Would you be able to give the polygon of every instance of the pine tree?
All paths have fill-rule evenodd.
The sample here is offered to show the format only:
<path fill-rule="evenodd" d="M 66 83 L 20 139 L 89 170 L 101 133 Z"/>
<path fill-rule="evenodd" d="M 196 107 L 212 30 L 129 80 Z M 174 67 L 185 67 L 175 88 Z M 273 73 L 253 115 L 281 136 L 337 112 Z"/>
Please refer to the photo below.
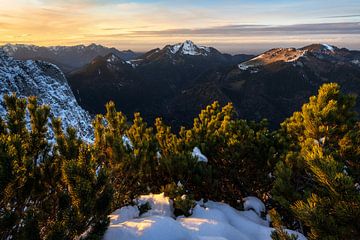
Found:
<path fill-rule="evenodd" d="M 277 165 L 275 173 L 276 178 L 273 190 L 274 198 L 286 209 L 291 210 L 286 214 L 293 215 L 302 224 L 310 239 L 357 239 L 360 235 L 358 228 L 360 212 L 360 194 L 355 185 L 356 176 L 359 174 L 356 169 L 350 167 L 349 160 L 354 159 L 347 150 L 355 148 L 351 146 L 355 120 L 353 108 L 355 103 L 354 97 L 342 94 L 338 85 L 334 84 L 324 84 L 319 90 L 318 95 L 310 98 L 310 102 L 303 106 L 301 112 L 297 112 L 289 119 L 283 123 L 281 133 L 285 142 L 289 143 L 287 148 L 282 155 L 282 159 Z M 346 171 L 351 168 L 351 173 Z M 350 146 L 344 144 L 350 142 Z"/>
<path fill-rule="evenodd" d="M 271 233 L 271 238 L 274 240 L 297 240 L 298 238 L 296 235 L 292 234 L 290 234 L 284 229 L 280 215 L 279 215 L 275 209 L 271 209 L 269 212 L 269 214 L 271 218 L 271 223 L 275 230 Z"/>
<path fill-rule="evenodd" d="M 109 182 L 106 168 L 96 170 L 96 161 L 93 156 L 91 147 L 76 137 L 76 131 L 70 127 L 65 135 L 61 128 L 61 120 L 52 120 L 53 130 L 57 142 L 54 146 L 48 139 L 49 135 L 48 126 L 50 110 L 49 106 L 39 106 L 36 98 L 18 99 L 15 95 L 5 96 L 5 105 L 8 112 L 5 119 L 0 121 L 0 239 L 10 238 L 17 239 L 71 239 L 78 236 L 89 228 L 94 228 L 107 222 L 107 216 L 110 211 L 110 203 L 112 195 L 112 188 Z M 26 124 L 27 115 L 29 120 L 29 127 Z"/>
<path fill-rule="evenodd" d="M 186 142 L 191 146 L 199 146 L 201 150 L 209 159 L 209 165 L 214 168 L 213 184 L 215 184 L 210 196 L 214 199 L 223 200 L 225 195 L 227 201 L 233 204 L 237 204 L 237 199 L 250 194 L 256 194 L 260 196 L 264 193 L 268 193 L 270 180 L 267 173 L 271 172 L 271 162 L 275 152 L 273 147 L 274 143 L 274 139 L 267 128 L 266 120 L 259 123 L 236 119 L 236 111 L 231 103 L 221 108 L 218 102 L 215 102 L 201 111 L 198 118 L 194 119 L 194 123 L 193 128 L 186 132 Z"/>

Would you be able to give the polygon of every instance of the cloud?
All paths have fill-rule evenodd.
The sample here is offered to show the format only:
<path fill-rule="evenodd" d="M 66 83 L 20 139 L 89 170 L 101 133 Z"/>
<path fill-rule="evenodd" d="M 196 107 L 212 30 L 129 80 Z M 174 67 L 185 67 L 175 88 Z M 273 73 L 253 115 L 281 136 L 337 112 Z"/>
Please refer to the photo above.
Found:
<path fill-rule="evenodd" d="M 321 17 L 324 18 L 334 19 L 339 18 L 360 18 L 360 14 L 353 14 L 351 15 L 343 15 L 329 16 Z"/>
<path fill-rule="evenodd" d="M 327 34 L 360 34 L 360 22 L 343 22 L 341 23 L 327 23 L 305 24 L 286 25 L 282 26 L 260 25 L 230 25 L 215 27 L 202 28 L 192 29 L 188 28 L 147 31 L 134 31 L 124 35 L 134 36 L 157 36 L 180 35 L 192 35 L 190 36 L 203 35 L 238 36 L 258 36 L 281 35 L 294 35 Z M 106 35 L 101 36 L 125 36 L 122 34 L 112 34 Z"/>

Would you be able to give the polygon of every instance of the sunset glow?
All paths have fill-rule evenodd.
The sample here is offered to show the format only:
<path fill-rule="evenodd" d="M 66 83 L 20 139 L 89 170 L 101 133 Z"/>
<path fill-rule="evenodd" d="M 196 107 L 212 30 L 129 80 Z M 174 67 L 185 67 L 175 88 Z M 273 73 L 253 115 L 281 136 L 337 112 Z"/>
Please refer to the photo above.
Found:
<path fill-rule="evenodd" d="M 67 45 L 97 43 L 124 49 L 132 49 L 138 51 L 143 51 L 156 47 L 189 39 L 199 43 L 214 46 L 224 51 L 233 52 L 245 51 L 249 52 L 281 46 L 302 46 L 309 43 L 324 41 L 335 45 L 356 49 L 360 48 L 360 14 L 360 2 L 355 0 L 335 1 L 310 0 L 304 1 L 283 1 L 279 0 L 265 1 L 236 1 L 232 0 L 218 1 L 206 0 L 188 1 L 172 1 L 138 0 L 134 1 L 108 0 L 101 1 L 93 0 L 15 0 L 11 1 L 1 0 L 0 19 L 0 44 L 11 43 L 21 43 L 41 45 Z"/>

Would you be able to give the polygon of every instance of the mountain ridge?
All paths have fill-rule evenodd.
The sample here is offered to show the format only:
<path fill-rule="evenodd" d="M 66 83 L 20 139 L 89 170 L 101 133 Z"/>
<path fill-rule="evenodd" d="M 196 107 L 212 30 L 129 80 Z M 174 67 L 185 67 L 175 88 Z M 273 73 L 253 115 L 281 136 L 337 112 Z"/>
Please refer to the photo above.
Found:
<path fill-rule="evenodd" d="M 301 107 L 311 95 L 315 94 L 320 85 L 327 82 L 336 82 L 341 84 L 347 93 L 360 94 L 360 52 L 325 44 L 314 44 L 299 48 L 275 48 L 256 56 L 246 56 L 240 60 L 215 50 L 210 50 L 213 54 L 198 52 L 185 51 L 186 55 L 181 52 L 183 47 L 197 51 L 201 49 L 189 41 L 185 42 L 154 49 L 146 53 L 137 59 L 128 61 L 129 65 L 122 63 L 108 70 L 105 65 L 100 70 L 104 75 L 99 75 L 94 66 L 89 65 L 82 69 L 82 74 L 73 74 L 69 76 L 70 85 L 75 92 L 79 92 L 76 97 L 86 101 L 84 108 L 93 113 L 104 111 L 105 100 L 114 100 L 118 107 L 129 116 L 135 111 L 140 111 L 150 123 L 158 116 L 161 116 L 169 123 L 176 127 L 189 123 L 203 107 L 216 100 L 223 104 L 232 101 L 241 118 L 258 121 L 267 117 L 272 128 L 277 128 L 279 123 Z M 101 104 L 94 108 L 93 105 L 100 102 Z M 90 81 L 92 86 L 88 85 Z M 86 96 L 90 94 L 91 98 Z"/>
<path fill-rule="evenodd" d="M 0 90 L 0 116 L 6 116 L 6 110 L 3 101 L 3 95 L 15 93 L 18 97 L 25 98 L 31 96 L 37 96 L 39 104 L 45 104 L 51 107 L 50 117 L 61 117 L 64 128 L 71 127 L 76 127 L 78 132 L 79 136 L 88 141 L 92 140 L 92 133 L 91 118 L 89 114 L 79 106 L 66 80 L 65 76 L 59 68 L 53 64 L 42 61 L 27 60 L 27 61 L 16 60 L 11 57 L 7 56 L 4 52 L 0 50 L 0 78 L 2 82 Z M 53 133 L 50 129 L 49 134 L 49 138 L 54 138 Z M 29 124 L 29 116 L 27 112 L 27 120 Z"/>
<path fill-rule="evenodd" d="M 104 56 L 108 54 L 112 53 L 116 55 L 124 60 L 129 60 L 136 57 L 138 54 L 130 50 L 121 51 L 115 48 L 110 48 L 100 45 L 93 43 L 89 45 L 61 46 L 54 46 L 46 47 L 33 45 L 19 44 L 7 44 L 0 47 L 6 54 L 15 58 L 19 60 L 41 60 L 45 61 L 50 62 L 58 66 L 65 72 L 70 72 L 82 67 L 98 56 Z"/>

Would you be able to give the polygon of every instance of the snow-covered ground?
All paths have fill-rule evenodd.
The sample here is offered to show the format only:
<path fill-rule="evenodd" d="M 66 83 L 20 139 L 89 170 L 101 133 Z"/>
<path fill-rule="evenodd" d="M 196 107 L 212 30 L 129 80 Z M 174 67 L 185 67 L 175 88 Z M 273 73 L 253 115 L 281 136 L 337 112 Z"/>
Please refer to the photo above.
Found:
<path fill-rule="evenodd" d="M 133 240 L 137 239 L 148 240 L 264 240 L 271 239 L 270 235 L 274 229 L 269 226 L 269 220 L 261 218 L 261 212 L 265 212 L 265 206 L 260 200 L 254 197 L 250 197 L 244 198 L 244 207 L 245 211 L 239 211 L 224 203 L 209 201 L 205 203 L 201 201 L 197 203 L 193 210 L 193 214 L 189 217 L 182 216 L 175 218 L 173 212 L 173 205 L 172 200 L 167 197 L 163 194 L 155 194 L 145 195 L 136 200 L 137 206 L 127 206 L 117 210 L 110 215 L 111 222 L 109 227 L 104 236 L 104 240 Z M 147 203 L 152 208 L 140 216 L 137 205 Z M 287 230 L 289 233 L 296 234 L 299 240 L 307 239 L 303 235 L 295 231 Z"/>

